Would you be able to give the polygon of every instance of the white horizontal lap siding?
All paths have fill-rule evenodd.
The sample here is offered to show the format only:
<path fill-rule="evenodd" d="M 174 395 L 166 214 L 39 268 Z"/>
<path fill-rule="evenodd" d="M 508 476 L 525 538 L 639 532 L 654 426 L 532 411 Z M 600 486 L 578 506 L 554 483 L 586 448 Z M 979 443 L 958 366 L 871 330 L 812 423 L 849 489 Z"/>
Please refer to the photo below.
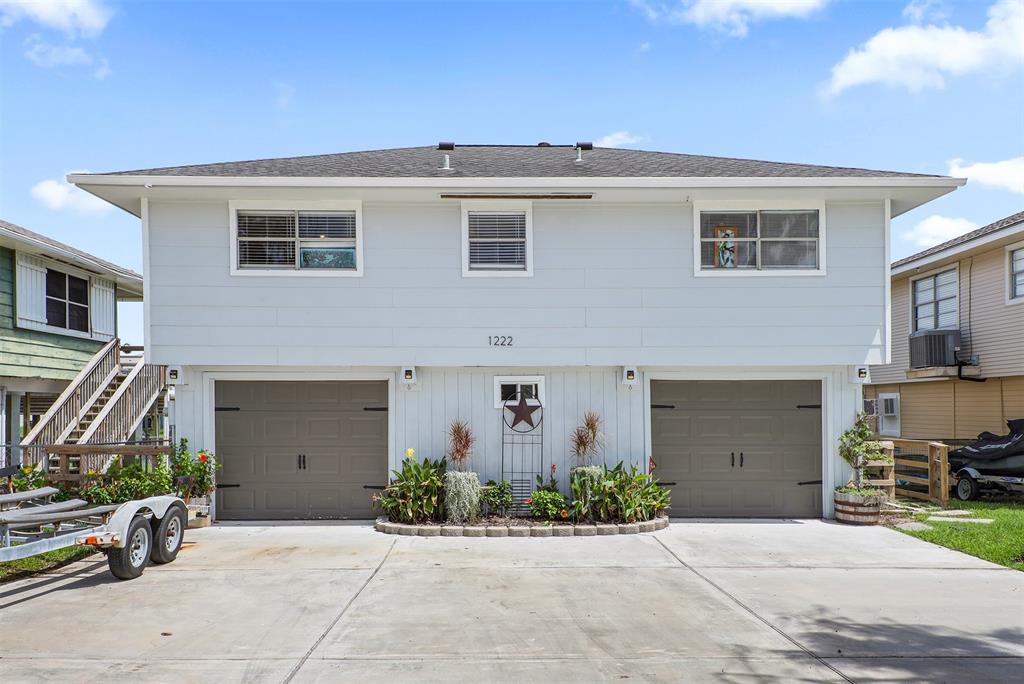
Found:
<path fill-rule="evenodd" d="M 231 277 L 227 196 L 223 202 L 172 203 L 152 201 L 149 207 L 151 346 L 156 361 L 214 365 L 229 351 L 248 361 L 278 365 L 466 365 L 515 366 L 571 364 L 623 365 L 666 362 L 730 366 L 765 364 L 858 364 L 884 358 L 884 208 L 882 203 L 826 203 L 827 274 L 814 277 L 695 277 L 693 273 L 693 212 L 689 204 L 533 203 L 534 275 L 520 278 L 462 277 L 461 212 L 459 201 L 413 204 L 363 203 L 363 277 L 348 279 L 304 277 Z M 512 336 L 512 347 L 488 347 L 488 336 Z"/>

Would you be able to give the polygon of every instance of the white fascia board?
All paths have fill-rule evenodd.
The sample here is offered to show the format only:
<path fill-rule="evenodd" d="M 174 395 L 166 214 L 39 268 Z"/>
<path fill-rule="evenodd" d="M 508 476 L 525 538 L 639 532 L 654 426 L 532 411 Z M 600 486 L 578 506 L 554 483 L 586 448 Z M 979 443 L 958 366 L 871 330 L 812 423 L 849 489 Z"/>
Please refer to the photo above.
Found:
<path fill-rule="evenodd" d="M 534 188 L 568 187 L 645 188 L 797 187 L 955 188 L 965 184 L 967 179 L 946 177 L 671 177 L 461 177 L 446 178 L 426 177 L 246 177 L 114 175 L 68 174 L 67 181 L 75 185 L 156 186 L 289 187 L 478 187 L 484 188 L 507 187 Z"/>
<path fill-rule="evenodd" d="M 1020 234 L 1024 234 L 1024 224 L 1018 223 L 979 238 L 974 239 L 921 258 L 892 268 L 890 277 L 894 278 L 926 268 L 930 268 L 934 264 L 982 247 L 1001 240 L 1014 237 Z"/>

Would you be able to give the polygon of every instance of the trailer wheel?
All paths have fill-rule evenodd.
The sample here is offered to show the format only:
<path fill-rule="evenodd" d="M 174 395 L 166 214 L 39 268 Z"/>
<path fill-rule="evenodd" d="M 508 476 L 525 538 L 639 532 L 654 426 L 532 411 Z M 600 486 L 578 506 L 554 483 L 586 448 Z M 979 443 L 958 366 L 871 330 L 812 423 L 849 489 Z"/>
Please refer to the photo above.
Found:
<path fill-rule="evenodd" d="M 975 500 L 978 496 L 980 487 L 977 481 L 969 475 L 965 474 L 959 477 L 956 486 L 956 492 L 957 498 L 963 501 L 970 501 Z"/>
<path fill-rule="evenodd" d="M 111 573 L 119 579 L 125 580 L 137 578 L 142 574 L 149 561 L 153 539 L 153 533 L 148 521 L 142 516 L 136 516 L 129 526 L 124 547 L 111 549 L 108 555 L 108 563 Z"/>
<path fill-rule="evenodd" d="M 187 525 L 187 515 L 184 509 L 179 505 L 174 505 L 168 508 L 163 518 L 158 522 L 153 518 L 154 538 L 150 559 L 155 564 L 163 564 L 172 562 L 176 557 L 182 545 L 184 531 Z"/>

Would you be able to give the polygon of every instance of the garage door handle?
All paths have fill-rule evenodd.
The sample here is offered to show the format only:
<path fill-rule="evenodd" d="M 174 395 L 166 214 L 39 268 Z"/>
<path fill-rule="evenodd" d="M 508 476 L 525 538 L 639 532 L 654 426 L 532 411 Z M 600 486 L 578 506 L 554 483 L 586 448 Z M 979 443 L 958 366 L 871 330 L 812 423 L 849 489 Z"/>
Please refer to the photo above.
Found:
<path fill-rule="evenodd" d="M 744 454 L 742 451 L 740 454 L 740 467 L 742 468 L 744 464 Z"/>
<path fill-rule="evenodd" d="M 382 491 L 386 489 L 386 485 L 363 485 L 363 489 L 378 490 Z"/>
<path fill-rule="evenodd" d="M 219 483 L 215 485 L 217 489 L 233 488 L 240 488 L 241 484 L 223 484 Z"/>
<path fill-rule="evenodd" d="M 676 486 L 678 482 L 670 481 L 659 481 L 657 484 L 664 487 L 665 486 Z"/>
<path fill-rule="evenodd" d="M 735 452 L 731 452 L 731 467 L 735 467 Z"/>
<path fill-rule="evenodd" d="M 805 481 L 797 482 L 797 485 L 801 486 L 810 485 L 821 485 L 823 481 L 821 480 L 815 480 L 813 481 Z"/>
<path fill-rule="evenodd" d="M 675 409 L 675 406 L 670 404 L 651 404 L 651 409 Z"/>

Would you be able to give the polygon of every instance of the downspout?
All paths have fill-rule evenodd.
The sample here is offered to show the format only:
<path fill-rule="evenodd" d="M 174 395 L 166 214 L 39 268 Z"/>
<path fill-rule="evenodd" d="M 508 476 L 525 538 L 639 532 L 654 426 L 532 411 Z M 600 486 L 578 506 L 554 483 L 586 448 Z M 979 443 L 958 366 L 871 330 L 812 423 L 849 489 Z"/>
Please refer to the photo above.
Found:
<path fill-rule="evenodd" d="M 982 383 L 987 381 L 987 378 L 966 377 L 962 375 L 962 370 L 966 364 L 958 360 L 957 363 L 958 373 L 957 377 L 959 380 Z"/>

